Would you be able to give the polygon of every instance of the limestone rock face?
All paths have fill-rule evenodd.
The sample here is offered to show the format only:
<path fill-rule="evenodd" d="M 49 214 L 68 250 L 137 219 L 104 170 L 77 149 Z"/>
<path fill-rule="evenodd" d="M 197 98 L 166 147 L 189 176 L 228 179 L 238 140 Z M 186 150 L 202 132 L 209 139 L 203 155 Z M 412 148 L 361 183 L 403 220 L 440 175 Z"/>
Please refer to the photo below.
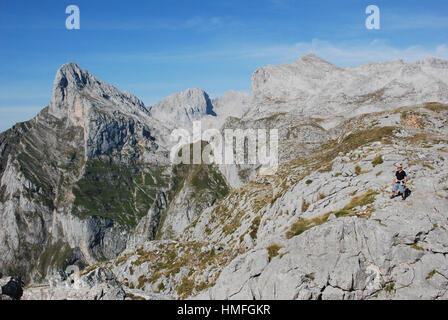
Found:
<path fill-rule="evenodd" d="M 130 112 L 135 114 L 148 113 L 142 101 L 131 94 L 126 92 L 121 92 L 114 87 L 103 82 L 92 75 L 87 70 L 82 70 L 79 66 L 74 63 L 69 63 L 62 66 L 56 74 L 53 87 L 53 92 L 49 112 L 53 115 L 59 118 L 69 117 L 74 121 L 80 121 L 85 120 L 91 107 L 96 106 L 100 106 L 104 111 L 119 110 L 126 113 Z"/>
<path fill-rule="evenodd" d="M 27 290 L 22 300 L 125 300 L 126 294 L 122 287 L 117 281 L 114 274 L 108 269 L 101 268 L 82 274 L 75 274 L 69 277 L 65 274 L 58 275 L 51 278 L 48 285 L 32 287 Z"/>
<path fill-rule="evenodd" d="M 192 122 L 201 120 L 206 115 L 213 117 L 217 115 L 215 114 L 212 103 L 207 93 L 200 89 L 194 88 L 196 89 L 187 89 L 186 91 L 174 94 L 166 98 L 152 107 L 151 110 L 151 115 L 157 119 L 173 128 L 181 128 L 191 130 Z"/>
<path fill-rule="evenodd" d="M 390 110 L 396 107 L 434 101 L 443 102 L 448 102 L 448 68 L 447 61 L 431 58 L 406 64 L 403 60 L 381 63 L 368 63 L 358 67 L 350 68 L 343 68 L 335 66 L 311 53 L 290 64 L 262 67 L 253 74 L 252 81 L 252 88 L 254 99 L 246 118 L 260 118 L 280 112 L 300 113 L 306 116 L 312 116 L 324 118 L 347 115 L 360 114 L 384 110 Z"/>

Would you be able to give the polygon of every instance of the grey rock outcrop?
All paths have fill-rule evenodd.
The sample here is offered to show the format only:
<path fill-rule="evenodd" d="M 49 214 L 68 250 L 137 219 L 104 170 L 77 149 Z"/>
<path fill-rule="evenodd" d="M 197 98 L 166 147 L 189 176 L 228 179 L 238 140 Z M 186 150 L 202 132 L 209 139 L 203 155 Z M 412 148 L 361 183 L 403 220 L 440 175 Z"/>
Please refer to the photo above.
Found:
<path fill-rule="evenodd" d="M 126 293 L 116 279 L 114 274 L 108 268 L 98 268 L 91 271 L 80 274 L 74 274 L 68 277 L 55 276 L 51 278 L 48 285 L 31 287 L 24 292 L 23 300 L 124 300 L 126 297 Z"/>

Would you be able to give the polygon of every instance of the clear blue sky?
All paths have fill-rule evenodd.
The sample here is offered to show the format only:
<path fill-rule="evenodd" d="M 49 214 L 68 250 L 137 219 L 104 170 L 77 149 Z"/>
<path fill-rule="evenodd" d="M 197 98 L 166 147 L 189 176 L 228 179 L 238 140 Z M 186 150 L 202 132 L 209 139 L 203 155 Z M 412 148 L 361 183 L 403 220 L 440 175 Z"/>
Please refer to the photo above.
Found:
<path fill-rule="evenodd" d="M 137 95 L 149 106 L 168 95 L 192 87 L 202 88 L 213 97 L 221 95 L 230 89 L 249 91 L 251 74 L 260 66 L 294 61 L 310 51 L 337 65 L 352 66 L 371 61 L 382 61 L 400 58 L 411 61 L 430 56 L 448 59 L 448 0 L 419 1 L 381 0 L 296 1 L 292 0 L 150 0 L 146 1 L 80 0 L 42 0 L 36 1 L 0 0 L 0 132 L 17 122 L 28 120 L 50 102 L 53 78 L 57 69 L 64 63 L 73 61 L 106 82 Z M 372 3 L 381 9 L 381 30 L 369 30 L 365 27 L 366 7 Z M 81 12 L 81 30 L 66 30 L 66 6 L 76 4 Z"/>

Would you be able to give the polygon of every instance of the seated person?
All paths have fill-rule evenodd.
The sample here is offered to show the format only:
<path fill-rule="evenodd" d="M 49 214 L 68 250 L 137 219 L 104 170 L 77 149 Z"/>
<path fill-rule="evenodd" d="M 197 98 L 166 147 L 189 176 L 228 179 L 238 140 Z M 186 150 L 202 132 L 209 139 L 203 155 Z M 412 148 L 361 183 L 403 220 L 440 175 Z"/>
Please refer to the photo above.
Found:
<path fill-rule="evenodd" d="M 403 166 L 399 165 L 394 179 L 393 188 L 391 199 L 395 198 L 397 191 L 402 195 L 402 200 L 406 200 L 406 193 L 405 195 L 407 180 L 407 175 L 405 171 L 403 170 Z"/>

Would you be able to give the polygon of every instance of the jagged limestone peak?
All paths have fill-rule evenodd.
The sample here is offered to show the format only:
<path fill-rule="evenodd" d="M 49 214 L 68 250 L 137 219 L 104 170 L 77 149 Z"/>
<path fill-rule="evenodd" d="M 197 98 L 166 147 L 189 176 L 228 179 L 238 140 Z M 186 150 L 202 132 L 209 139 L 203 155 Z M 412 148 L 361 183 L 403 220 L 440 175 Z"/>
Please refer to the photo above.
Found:
<path fill-rule="evenodd" d="M 177 125 L 190 126 L 191 122 L 199 120 L 203 117 L 208 115 L 212 116 L 216 116 L 215 112 L 214 112 L 212 103 L 207 93 L 201 89 L 197 88 L 191 88 L 181 92 L 176 93 L 166 98 L 152 107 L 151 109 L 151 113 L 154 118 L 166 123 L 173 123 Z"/>
<path fill-rule="evenodd" d="M 95 101 L 94 105 L 103 111 L 108 112 L 119 110 L 127 114 L 148 113 L 142 101 L 133 95 L 127 92 L 122 92 L 113 86 L 105 83 L 94 76 L 86 70 L 81 69 L 76 63 L 70 62 L 62 66 L 57 72 L 54 80 L 53 89 L 53 93 L 50 106 L 50 113 L 59 118 L 69 117 L 70 118 L 86 118 L 88 110 L 93 105 L 92 101 Z"/>

